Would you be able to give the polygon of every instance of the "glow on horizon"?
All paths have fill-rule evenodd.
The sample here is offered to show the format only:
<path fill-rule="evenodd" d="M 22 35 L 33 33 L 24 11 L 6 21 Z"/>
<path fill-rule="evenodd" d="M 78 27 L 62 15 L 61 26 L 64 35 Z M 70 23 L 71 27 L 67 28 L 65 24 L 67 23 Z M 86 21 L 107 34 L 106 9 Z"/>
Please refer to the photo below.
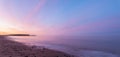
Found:
<path fill-rule="evenodd" d="M 16 24 L 14 24 L 14 21 L 12 21 L 13 20 L 8 18 L 8 19 L 5 19 L 6 18 L 0 17 L 0 35 L 4 35 L 4 34 L 26 33 L 24 30 L 21 30 L 21 28 L 20 27 L 16 26 Z M 10 20 L 11 20 L 11 21 Z M 12 21 L 12 22 L 11 21 Z"/>

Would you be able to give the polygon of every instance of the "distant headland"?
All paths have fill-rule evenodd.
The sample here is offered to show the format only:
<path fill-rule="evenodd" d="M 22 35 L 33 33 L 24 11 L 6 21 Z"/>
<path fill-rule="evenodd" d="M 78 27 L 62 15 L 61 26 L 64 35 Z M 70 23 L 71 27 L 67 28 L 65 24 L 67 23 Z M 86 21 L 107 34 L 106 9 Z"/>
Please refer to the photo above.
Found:
<path fill-rule="evenodd" d="M 8 34 L 4 35 L 0 35 L 1 36 L 36 36 L 36 35 L 24 34 Z"/>

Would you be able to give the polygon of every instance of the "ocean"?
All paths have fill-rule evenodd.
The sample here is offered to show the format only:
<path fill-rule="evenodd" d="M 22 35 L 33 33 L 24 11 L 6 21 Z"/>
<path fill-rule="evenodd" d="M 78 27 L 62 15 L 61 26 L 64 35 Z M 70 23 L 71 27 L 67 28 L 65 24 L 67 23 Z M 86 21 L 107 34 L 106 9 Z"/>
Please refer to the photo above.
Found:
<path fill-rule="evenodd" d="M 25 44 L 30 45 L 42 46 L 47 48 L 56 50 L 68 53 L 69 54 L 75 55 L 77 57 L 120 57 L 120 36 L 31 36 L 27 37 L 10 37 L 10 39 L 15 41 L 20 42 Z"/>

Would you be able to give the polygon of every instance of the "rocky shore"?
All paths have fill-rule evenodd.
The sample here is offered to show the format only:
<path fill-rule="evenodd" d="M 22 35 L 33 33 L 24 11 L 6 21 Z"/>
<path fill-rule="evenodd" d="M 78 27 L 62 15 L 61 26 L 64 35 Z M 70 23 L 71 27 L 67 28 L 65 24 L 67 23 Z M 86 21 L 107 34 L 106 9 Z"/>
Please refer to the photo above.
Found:
<path fill-rule="evenodd" d="M 75 57 L 73 56 L 72 56 L 63 52 L 53 50 L 45 48 L 38 49 L 34 47 L 36 46 L 28 46 L 18 42 L 12 41 L 6 38 L 9 38 L 5 36 L 0 36 L 0 57 Z"/>

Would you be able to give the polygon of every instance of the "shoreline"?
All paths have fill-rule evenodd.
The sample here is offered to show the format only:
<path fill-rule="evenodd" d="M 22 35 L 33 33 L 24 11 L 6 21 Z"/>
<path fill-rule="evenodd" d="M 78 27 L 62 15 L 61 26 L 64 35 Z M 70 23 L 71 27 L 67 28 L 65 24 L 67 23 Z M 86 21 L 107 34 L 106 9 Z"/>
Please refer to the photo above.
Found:
<path fill-rule="evenodd" d="M 6 38 L 10 38 L 5 36 L 0 36 L 0 57 L 74 57 L 74 56 L 67 54 L 66 53 L 55 50 L 50 49 L 42 47 L 40 49 L 36 48 L 38 46 L 28 46 L 18 42 L 14 41 L 12 41 Z"/>
<path fill-rule="evenodd" d="M 119 55 L 117 54 L 115 54 L 103 51 L 95 50 L 86 49 L 82 49 L 78 50 L 67 47 L 63 46 L 49 45 L 44 45 L 46 44 L 42 45 L 45 46 L 45 47 L 50 49 L 55 50 L 61 51 L 66 53 L 69 54 L 73 55 L 77 57 L 91 57 L 89 56 L 96 57 L 119 57 Z M 40 46 L 42 46 L 41 44 Z M 39 46 L 38 47 L 39 49 Z M 54 46 L 54 47 L 53 48 L 53 46 Z"/>
<path fill-rule="evenodd" d="M 56 44 L 45 44 L 45 43 L 39 43 L 39 44 L 32 43 L 31 44 L 29 43 L 28 44 L 23 42 L 16 41 L 12 39 L 12 37 L 8 37 L 7 40 L 9 40 L 9 41 L 14 41 L 14 42 L 21 43 L 22 45 L 26 45 L 27 47 L 32 48 L 33 50 L 42 50 L 43 53 L 46 50 L 47 53 L 48 51 L 52 51 L 51 53 L 48 54 L 51 54 L 52 53 L 52 54 L 55 54 L 57 52 L 57 53 L 62 53 L 63 55 L 60 55 L 59 56 L 57 55 L 57 56 L 52 56 L 52 57 L 59 57 L 60 56 L 60 57 L 89 57 L 89 56 L 93 56 L 93 57 L 104 57 L 104 56 L 107 56 L 107 57 L 119 57 L 119 55 L 113 53 L 109 53 L 110 52 L 100 51 L 100 50 L 91 50 L 91 49 L 74 49 L 74 48 L 71 48 L 67 46 L 57 45 Z M 51 57 L 51 56 L 47 56 L 47 57 Z M 54 51 L 55 53 L 52 53 Z M 74 55 L 74 56 L 71 56 L 71 55 Z M 44 57 L 43 55 L 42 57 Z M 64 56 L 65 53 L 65 56 Z M 66 56 L 66 55 L 68 55 Z M 24 40 L 25 40 L 25 39 Z M 44 51 L 43 51 L 44 50 Z M 40 56 L 41 57 L 41 56 Z"/>

